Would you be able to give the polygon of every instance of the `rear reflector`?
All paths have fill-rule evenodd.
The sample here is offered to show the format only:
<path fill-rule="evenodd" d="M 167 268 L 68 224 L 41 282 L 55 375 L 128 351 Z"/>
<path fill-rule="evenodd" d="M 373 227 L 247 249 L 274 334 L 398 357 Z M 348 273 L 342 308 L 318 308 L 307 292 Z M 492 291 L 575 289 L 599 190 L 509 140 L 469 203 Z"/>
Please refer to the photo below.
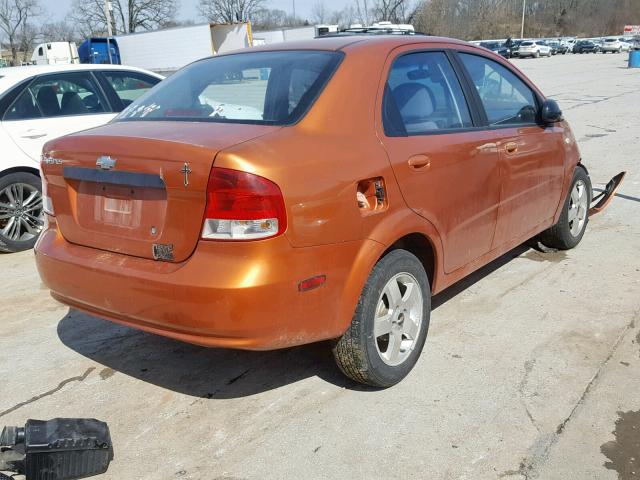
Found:
<path fill-rule="evenodd" d="M 302 281 L 298 284 L 298 288 L 300 292 L 308 291 L 319 287 L 326 282 L 326 275 L 317 275 L 319 276 L 312 277 Z"/>
<path fill-rule="evenodd" d="M 229 169 L 213 167 L 211 172 L 207 188 L 207 203 L 203 225 L 202 238 L 213 240 L 249 240 L 262 239 L 277 236 L 286 231 L 286 215 L 283 197 L 279 188 L 276 184 L 265 178 L 250 173 Z"/>

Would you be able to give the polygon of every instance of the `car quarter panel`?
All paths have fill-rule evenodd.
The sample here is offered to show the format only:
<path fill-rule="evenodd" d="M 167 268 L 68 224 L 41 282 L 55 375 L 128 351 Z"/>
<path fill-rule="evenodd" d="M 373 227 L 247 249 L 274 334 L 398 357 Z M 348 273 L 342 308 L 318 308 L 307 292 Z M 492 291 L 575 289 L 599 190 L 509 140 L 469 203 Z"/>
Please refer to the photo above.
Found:
<path fill-rule="evenodd" d="M 376 136 L 374 129 L 374 103 L 377 93 L 377 87 L 385 56 L 376 48 L 358 50 L 352 55 L 348 46 L 345 58 L 307 115 L 298 123 L 262 138 L 226 149 L 216 157 L 215 166 L 243 170 L 266 177 L 280 186 L 286 203 L 288 218 L 287 237 L 293 246 L 298 247 L 337 243 L 365 238 L 375 219 L 364 218 L 358 207 L 356 195 L 359 181 L 379 177 L 384 178 L 390 203 L 403 200 L 396 193 L 393 176 L 386 154 Z"/>

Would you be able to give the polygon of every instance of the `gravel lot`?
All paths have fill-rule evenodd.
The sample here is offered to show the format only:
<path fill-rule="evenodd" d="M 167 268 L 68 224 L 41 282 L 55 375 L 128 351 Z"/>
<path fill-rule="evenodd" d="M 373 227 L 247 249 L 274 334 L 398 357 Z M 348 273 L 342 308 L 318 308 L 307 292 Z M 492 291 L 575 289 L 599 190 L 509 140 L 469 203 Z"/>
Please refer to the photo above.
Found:
<path fill-rule="evenodd" d="M 426 348 L 416 368 L 400 385 L 380 392 L 354 386 L 341 377 L 323 344 L 275 352 L 255 353 L 204 349 L 146 334 L 72 311 L 53 301 L 36 274 L 32 252 L 0 256 L 4 292 L 0 317 L 0 425 L 20 425 L 28 418 L 88 416 L 109 422 L 117 455 L 104 479 L 352 479 L 640 479 L 640 259 L 640 179 L 638 161 L 640 123 L 640 69 L 626 70 L 626 55 L 597 54 L 514 61 L 548 94 L 559 101 L 575 132 L 595 187 L 600 187 L 618 171 L 629 171 L 617 198 L 606 212 L 592 219 L 582 244 L 571 252 L 543 254 L 523 245 L 434 299 L 435 309 Z"/>

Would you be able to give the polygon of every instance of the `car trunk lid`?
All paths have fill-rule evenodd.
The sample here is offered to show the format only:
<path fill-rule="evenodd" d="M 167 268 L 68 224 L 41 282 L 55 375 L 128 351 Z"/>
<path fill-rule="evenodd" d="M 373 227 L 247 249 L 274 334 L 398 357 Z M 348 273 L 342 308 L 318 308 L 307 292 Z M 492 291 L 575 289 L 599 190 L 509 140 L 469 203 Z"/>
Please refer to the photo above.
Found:
<path fill-rule="evenodd" d="M 60 231 L 69 242 L 102 250 L 146 258 L 177 262 L 187 259 L 193 252 L 200 236 L 206 200 L 206 190 L 209 176 L 216 154 L 223 149 L 268 133 L 279 127 L 217 123 L 157 122 L 139 121 L 116 123 L 53 141 L 46 146 L 43 170 L 48 186 L 47 194 L 51 199 Z"/>

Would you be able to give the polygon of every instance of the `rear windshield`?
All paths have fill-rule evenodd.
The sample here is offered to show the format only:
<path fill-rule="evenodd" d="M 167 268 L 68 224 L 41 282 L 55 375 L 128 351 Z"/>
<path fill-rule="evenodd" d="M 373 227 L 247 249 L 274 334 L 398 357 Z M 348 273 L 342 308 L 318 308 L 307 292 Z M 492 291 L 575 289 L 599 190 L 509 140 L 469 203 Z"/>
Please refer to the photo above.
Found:
<path fill-rule="evenodd" d="M 522 46 L 530 46 L 534 44 L 534 43 L 530 41 L 526 41 L 521 43 Z"/>
<path fill-rule="evenodd" d="M 618 40 L 614 39 L 606 39 L 605 42 L 615 42 Z"/>
<path fill-rule="evenodd" d="M 302 117 L 315 100 L 340 62 L 343 53 L 324 51 L 276 51 L 235 54 L 209 58 L 193 63 L 162 82 L 148 93 L 135 101 L 120 114 L 116 120 L 167 120 L 200 121 L 281 125 L 294 123 Z"/>

